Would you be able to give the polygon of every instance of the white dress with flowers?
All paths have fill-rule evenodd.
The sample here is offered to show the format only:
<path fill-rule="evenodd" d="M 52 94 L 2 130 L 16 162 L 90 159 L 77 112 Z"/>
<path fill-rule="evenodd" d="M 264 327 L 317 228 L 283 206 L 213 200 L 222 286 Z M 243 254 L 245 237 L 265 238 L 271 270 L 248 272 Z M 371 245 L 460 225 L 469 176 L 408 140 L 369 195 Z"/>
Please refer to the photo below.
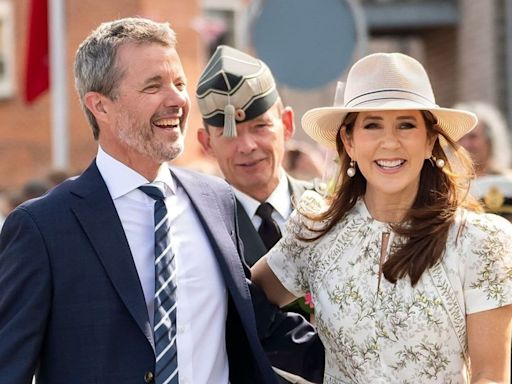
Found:
<path fill-rule="evenodd" d="M 380 251 L 383 233 L 390 233 L 389 244 L 391 248 L 399 244 L 400 239 L 393 236 L 388 225 L 372 219 L 363 202 L 359 201 L 353 209 L 325 236 L 313 243 L 296 240 L 296 234 L 309 235 L 301 223 L 306 219 L 294 213 L 288 222 L 285 237 L 268 253 L 268 264 L 288 290 L 299 297 L 310 291 L 314 302 L 318 332 L 325 346 L 326 360 L 324 383 L 330 384 L 353 383 L 466 383 L 467 369 L 459 340 L 429 272 L 424 273 L 415 287 L 411 287 L 409 279 L 405 278 L 393 284 L 382 277 L 378 287 Z M 503 306 L 512 303 L 512 224 L 500 217 L 488 214 L 480 214 L 459 210 L 456 222 L 450 230 L 442 265 L 463 312 L 469 314 Z M 322 207 L 309 203 L 317 213 Z M 458 235 L 462 220 L 465 224 Z"/>

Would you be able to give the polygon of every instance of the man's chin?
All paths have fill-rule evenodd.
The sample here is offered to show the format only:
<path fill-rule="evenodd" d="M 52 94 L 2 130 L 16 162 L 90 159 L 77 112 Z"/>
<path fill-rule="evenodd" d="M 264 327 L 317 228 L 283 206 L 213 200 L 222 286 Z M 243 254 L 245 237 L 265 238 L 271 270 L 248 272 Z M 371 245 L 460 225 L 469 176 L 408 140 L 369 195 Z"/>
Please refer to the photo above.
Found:
<path fill-rule="evenodd" d="M 175 159 L 180 156 L 183 152 L 184 148 L 183 143 L 174 143 L 173 145 L 169 146 L 160 145 L 156 147 L 154 146 L 151 148 L 147 148 L 145 154 L 156 161 L 160 163 L 171 161 Z"/>

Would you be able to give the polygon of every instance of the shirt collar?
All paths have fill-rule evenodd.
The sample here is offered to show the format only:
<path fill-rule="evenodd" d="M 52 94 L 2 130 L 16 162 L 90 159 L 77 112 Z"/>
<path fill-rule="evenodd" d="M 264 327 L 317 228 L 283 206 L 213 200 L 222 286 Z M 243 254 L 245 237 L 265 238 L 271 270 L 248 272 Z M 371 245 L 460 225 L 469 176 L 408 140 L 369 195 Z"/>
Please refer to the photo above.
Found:
<path fill-rule="evenodd" d="M 290 216 L 292 210 L 291 197 L 291 193 L 288 180 L 283 170 L 281 170 L 280 180 L 277 186 L 267 199 L 266 202 L 270 203 L 280 216 L 285 220 Z M 248 215 L 252 219 L 255 215 L 257 209 L 261 203 L 250 196 L 234 188 L 233 189 L 235 194 Z"/>
<path fill-rule="evenodd" d="M 106 184 L 112 198 L 115 199 L 125 195 L 130 192 L 145 184 L 150 183 L 146 178 L 134 170 L 108 154 L 99 145 L 96 160 L 97 166 Z M 165 186 L 166 195 L 176 193 L 176 185 L 168 167 L 167 163 L 163 163 L 160 167 L 154 182 L 159 182 Z"/>

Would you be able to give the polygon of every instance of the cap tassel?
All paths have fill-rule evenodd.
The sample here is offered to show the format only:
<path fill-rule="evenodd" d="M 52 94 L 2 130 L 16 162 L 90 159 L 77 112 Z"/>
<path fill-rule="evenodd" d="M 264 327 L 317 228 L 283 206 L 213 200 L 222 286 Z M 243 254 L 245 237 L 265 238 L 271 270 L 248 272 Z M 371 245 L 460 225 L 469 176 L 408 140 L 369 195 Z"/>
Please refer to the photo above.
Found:
<path fill-rule="evenodd" d="M 224 121 L 224 129 L 223 136 L 228 137 L 236 137 L 237 135 L 235 116 L 235 109 L 233 105 L 231 104 L 227 104 L 224 109 L 225 120 Z"/>

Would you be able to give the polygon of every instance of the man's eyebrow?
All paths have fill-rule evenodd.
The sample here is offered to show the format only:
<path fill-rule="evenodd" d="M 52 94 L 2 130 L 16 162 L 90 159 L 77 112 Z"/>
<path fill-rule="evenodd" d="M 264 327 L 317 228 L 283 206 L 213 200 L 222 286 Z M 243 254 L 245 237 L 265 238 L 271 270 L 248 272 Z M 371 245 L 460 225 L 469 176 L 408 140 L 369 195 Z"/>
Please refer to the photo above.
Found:
<path fill-rule="evenodd" d="M 162 76 L 158 75 L 156 75 L 147 79 L 142 83 L 145 84 L 146 84 L 154 82 L 158 82 L 162 80 Z"/>

